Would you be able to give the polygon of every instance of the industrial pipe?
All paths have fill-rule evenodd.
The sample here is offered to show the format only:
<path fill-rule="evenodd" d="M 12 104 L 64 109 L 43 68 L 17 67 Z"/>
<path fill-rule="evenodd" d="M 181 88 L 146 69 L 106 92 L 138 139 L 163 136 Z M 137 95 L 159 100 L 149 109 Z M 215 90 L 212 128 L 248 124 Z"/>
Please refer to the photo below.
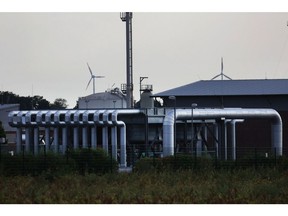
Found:
<path fill-rule="evenodd" d="M 269 118 L 273 119 L 271 130 L 272 134 L 272 145 L 276 150 L 276 155 L 281 156 L 282 154 L 282 150 L 283 146 L 282 141 L 282 120 L 278 112 L 272 109 L 243 109 L 239 108 L 231 109 L 227 108 L 225 109 L 195 109 L 193 114 L 193 118 L 198 119 L 219 119 L 223 118 L 236 119 L 259 118 Z M 173 131 L 174 127 L 174 110 L 170 110 L 166 115 L 164 119 L 163 126 L 163 156 L 174 155 L 174 144 L 173 146 L 174 135 Z M 186 120 L 191 119 L 191 111 L 186 109 L 177 109 L 175 115 L 176 119 L 182 120 Z"/>

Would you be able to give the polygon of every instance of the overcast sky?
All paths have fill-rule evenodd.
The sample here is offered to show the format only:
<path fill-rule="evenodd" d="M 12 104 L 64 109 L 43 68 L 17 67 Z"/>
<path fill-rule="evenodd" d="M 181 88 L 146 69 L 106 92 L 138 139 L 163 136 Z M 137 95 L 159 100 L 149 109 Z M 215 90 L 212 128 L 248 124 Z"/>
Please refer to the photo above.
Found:
<path fill-rule="evenodd" d="M 140 76 L 148 76 L 142 84 L 152 84 L 154 89 L 153 93 L 158 93 L 176 87 L 200 80 L 208 80 L 220 73 L 222 56 L 224 60 L 224 74 L 234 79 L 288 79 L 288 13 L 221 13 L 169 12 L 134 12 L 133 17 L 133 66 L 134 94 L 135 100 L 139 100 L 139 82 Z M 106 78 L 96 80 L 96 92 L 102 92 L 113 86 L 117 87 L 126 82 L 126 76 L 125 23 L 121 21 L 119 12 L 99 12 L 87 13 L 0 13 L 0 91 L 9 91 L 22 96 L 40 95 L 52 102 L 57 98 L 66 98 L 70 108 L 74 107 L 78 98 L 92 93 L 92 85 L 86 90 L 90 76 L 86 63 L 88 62 L 95 75 L 102 75 Z"/>

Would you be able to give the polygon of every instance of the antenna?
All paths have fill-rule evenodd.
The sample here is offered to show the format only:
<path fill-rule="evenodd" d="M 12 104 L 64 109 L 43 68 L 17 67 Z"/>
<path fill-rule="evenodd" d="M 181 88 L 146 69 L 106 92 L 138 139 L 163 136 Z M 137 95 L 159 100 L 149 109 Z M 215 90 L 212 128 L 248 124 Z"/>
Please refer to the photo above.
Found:
<path fill-rule="evenodd" d="M 88 63 L 87 64 L 87 65 L 91 75 L 91 77 L 87 85 L 86 89 L 87 91 L 87 87 L 88 89 L 90 82 L 91 84 L 92 78 L 93 80 L 93 94 L 95 94 L 95 79 L 98 78 L 104 78 L 104 76 L 95 76 L 92 71 Z"/>
<path fill-rule="evenodd" d="M 212 78 L 211 80 L 213 80 L 220 76 L 222 81 L 223 79 L 223 77 L 225 77 L 230 80 L 232 80 L 232 79 L 223 73 L 224 68 L 223 63 L 223 57 L 221 57 L 221 73 Z"/>

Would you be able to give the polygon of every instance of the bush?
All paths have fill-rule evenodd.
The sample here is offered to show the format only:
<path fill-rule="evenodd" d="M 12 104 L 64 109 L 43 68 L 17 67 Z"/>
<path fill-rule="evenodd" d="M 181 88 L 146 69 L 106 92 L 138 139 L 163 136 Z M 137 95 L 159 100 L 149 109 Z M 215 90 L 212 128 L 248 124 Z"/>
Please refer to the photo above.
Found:
<path fill-rule="evenodd" d="M 136 172 L 140 173 L 147 172 L 151 172 L 156 171 L 156 167 L 160 168 L 161 167 L 160 163 L 159 163 L 161 159 L 157 158 L 150 158 L 146 157 L 148 158 L 141 158 L 140 160 L 136 161 L 135 166 L 134 164 L 133 171 Z M 156 165 L 156 160 L 157 161 L 157 167 Z"/>
<path fill-rule="evenodd" d="M 6 176 L 29 175 L 36 176 L 48 171 L 48 172 L 52 172 L 56 174 L 65 174 L 73 172 L 75 169 L 75 163 L 73 160 L 65 158 L 63 155 L 58 155 L 51 153 L 46 154 L 40 154 L 36 156 L 31 154 L 24 154 L 26 155 L 19 154 L 12 156 L 9 154 L 2 155 L 1 162 L 0 174 Z"/>
<path fill-rule="evenodd" d="M 181 155 L 170 156 L 162 158 L 143 158 L 136 162 L 133 171 L 137 172 L 158 171 L 169 171 L 184 170 L 188 170 L 201 171 L 210 170 L 214 168 L 214 162 L 211 158 L 195 157 L 191 155 L 179 154 Z"/>
<path fill-rule="evenodd" d="M 74 150 L 70 152 L 68 157 L 71 157 L 76 163 L 77 169 L 79 174 L 83 175 L 87 172 L 89 173 L 93 173 L 102 174 L 110 172 L 116 172 L 118 169 L 118 164 L 116 160 L 111 157 L 102 149 L 98 149 L 94 150 L 90 149 L 77 149 L 79 150 Z"/>
<path fill-rule="evenodd" d="M 82 175 L 85 175 L 85 173 L 93 173 L 102 174 L 110 172 L 116 172 L 118 169 L 118 165 L 117 161 L 111 158 L 104 150 L 100 149 L 95 150 L 87 149 L 80 149 L 67 153 L 67 155 L 62 155 L 51 153 L 35 155 L 29 154 L 19 154 L 12 156 L 9 154 L 5 154 L 1 155 L 0 171 L 0 175 L 7 176 L 29 175 L 33 176 L 37 176 L 43 173 L 48 173 L 46 174 L 56 176 L 74 173 L 76 172 Z"/>

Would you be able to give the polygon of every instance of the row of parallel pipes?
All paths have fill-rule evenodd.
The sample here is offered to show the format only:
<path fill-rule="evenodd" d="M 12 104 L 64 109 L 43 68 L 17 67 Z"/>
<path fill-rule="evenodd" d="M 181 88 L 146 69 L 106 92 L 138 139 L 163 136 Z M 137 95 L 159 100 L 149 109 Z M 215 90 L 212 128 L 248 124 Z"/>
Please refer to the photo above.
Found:
<path fill-rule="evenodd" d="M 126 123 L 118 119 L 118 114 L 129 116 L 133 115 L 144 114 L 142 109 L 123 109 L 104 110 L 64 110 L 22 111 L 13 111 L 9 113 L 9 124 L 13 127 L 17 127 L 16 149 L 16 153 L 20 153 L 22 148 L 22 134 L 24 128 L 25 134 L 25 141 L 24 146 L 26 152 L 30 152 L 39 153 L 39 128 L 44 127 L 45 147 L 57 153 L 65 154 L 68 146 L 68 129 L 73 130 L 73 149 L 78 149 L 80 139 L 82 142 L 82 148 L 89 148 L 96 149 L 99 144 L 107 153 L 110 145 L 111 147 L 111 154 L 113 158 L 117 160 L 118 146 L 120 146 L 120 167 L 127 167 L 126 144 Z M 232 159 L 236 159 L 236 134 L 235 126 L 237 122 L 242 122 L 248 118 L 268 118 L 272 119 L 271 134 L 272 132 L 272 147 L 276 149 L 276 155 L 282 155 L 282 121 L 278 112 L 272 109 L 227 109 L 194 109 L 193 115 L 193 119 L 198 120 L 207 120 L 211 119 L 217 122 L 223 119 L 222 124 L 223 135 L 220 134 L 218 129 L 215 130 L 215 144 L 217 156 L 219 152 L 217 140 L 218 136 L 222 136 L 225 153 L 225 159 L 227 159 L 227 130 L 226 125 L 231 123 L 232 147 Z M 172 110 L 168 110 L 163 117 L 162 141 L 163 147 L 163 157 L 173 155 L 175 150 L 174 135 L 174 126 L 177 121 L 186 121 L 191 119 L 192 115 L 190 109 L 175 109 L 176 113 Z M 97 143 L 99 128 L 102 133 L 102 143 Z M 197 143 L 197 151 L 201 151 L 201 143 Z M 50 134 L 53 130 L 53 146 Z M 215 128 L 219 127 L 219 123 L 215 123 Z"/>

